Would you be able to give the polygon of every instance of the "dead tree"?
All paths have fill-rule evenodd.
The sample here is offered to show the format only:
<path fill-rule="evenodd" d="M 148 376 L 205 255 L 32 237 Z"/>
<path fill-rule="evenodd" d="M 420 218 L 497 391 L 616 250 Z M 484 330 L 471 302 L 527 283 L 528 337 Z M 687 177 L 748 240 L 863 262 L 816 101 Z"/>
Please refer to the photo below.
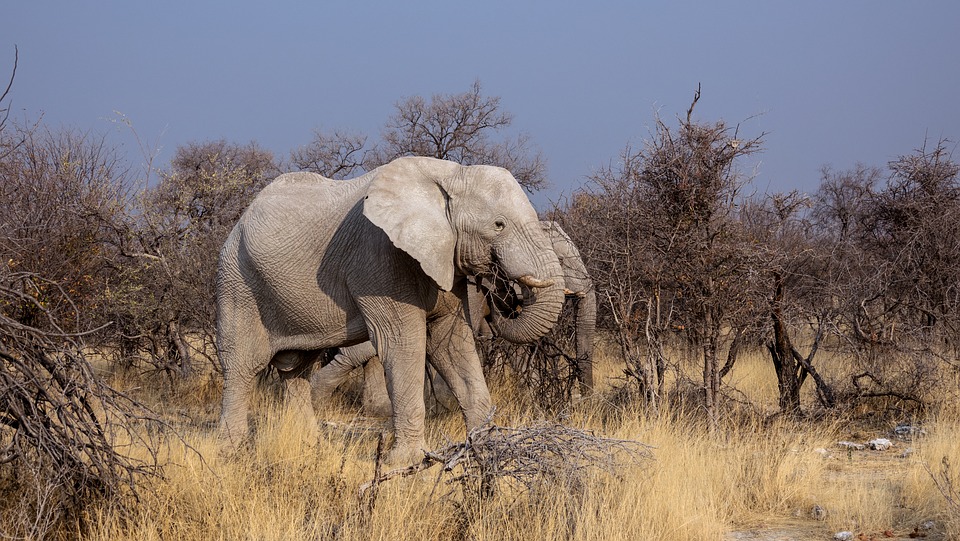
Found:
<path fill-rule="evenodd" d="M 740 190 L 745 180 L 735 166 L 741 158 L 760 150 L 762 135 L 752 139 L 740 139 L 737 129 L 720 122 L 704 123 L 693 120 L 693 110 L 700 96 L 699 89 L 688 112 L 675 129 L 657 117 L 654 132 L 642 149 L 625 148 L 618 167 L 605 167 L 591 177 L 591 187 L 576 195 L 559 219 L 578 246 L 596 283 L 602 309 L 600 321 L 614 331 L 627 365 L 626 374 L 638 382 L 647 404 L 656 407 L 660 400 L 668 346 L 685 346 L 703 362 L 702 404 L 712 425 L 717 419 L 721 375 L 735 362 L 743 330 L 752 325 L 757 316 L 756 302 L 750 302 L 756 292 L 754 265 L 757 257 L 736 218 Z"/>

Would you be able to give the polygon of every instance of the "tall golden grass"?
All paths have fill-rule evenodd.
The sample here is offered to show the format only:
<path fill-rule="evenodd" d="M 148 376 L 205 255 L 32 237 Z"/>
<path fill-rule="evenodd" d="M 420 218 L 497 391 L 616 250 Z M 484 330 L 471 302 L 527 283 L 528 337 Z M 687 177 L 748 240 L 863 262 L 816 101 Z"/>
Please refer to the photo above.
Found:
<path fill-rule="evenodd" d="M 903 442 L 890 451 L 845 453 L 835 443 L 850 436 L 849 423 L 840 420 L 818 421 L 768 420 L 777 400 L 773 371 L 760 354 L 743 359 L 728 378 L 748 407 L 732 412 L 719 431 L 710 432 L 694 406 L 685 411 L 666 410 L 654 418 L 616 392 L 619 360 L 606 354 L 598 359 L 599 392 L 564 411 L 564 423 L 613 438 L 634 439 L 653 446 L 654 460 L 624 464 L 618 474 L 594 473 L 580 491 L 546 483 L 536 491 L 502 490 L 490 497 L 446 481 L 435 469 L 381 483 L 372 509 L 367 498 L 358 495 L 358 487 L 373 477 L 377 431 L 354 429 L 354 413 L 342 408 L 320 414 L 330 420 L 315 446 L 301 442 L 302 420 L 289 418 L 269 396 L 260 401 L 255 440 L 250 449 L 231 456 L 221 456 L 210 424 L 183 429 L 183 441 L 169 437 L 163 452 L 165 477 L 152 481 L 139 504 L 123 512 L 111 506 L 91 506 L 81 537 L 94 540 L 309 539 L 614 539 L 719 540 L 733 530 L 785 526 L 822 536 L 840 530 L 905 533 L 931 519 L 946 538 L 960 538 L 960 519 L 932 473 L 960 488 L 957 470 L 942 471 L 941 464 L 960 465 L 960 408 L 944 408 L 924 424 L 927 434 L 908 444 L 916 450 L 901 457 L 908 445 Z M 491 386 L 498 407 L 497 424 L 511 426 L 524 425 L 544 415 L 522 390 L 495 381 Z M 428 443 L 437 446 L 465 436 L 459 415 L 448 414 L 428 420 Z M 217 394 L 206 381 L 185 395 L 207 394 L 204 400 L 180 404 L 210 422 L 215 414 L 205 404 Z M 820 521 L 810 515 L 815 505 L 825 511 Z"/>

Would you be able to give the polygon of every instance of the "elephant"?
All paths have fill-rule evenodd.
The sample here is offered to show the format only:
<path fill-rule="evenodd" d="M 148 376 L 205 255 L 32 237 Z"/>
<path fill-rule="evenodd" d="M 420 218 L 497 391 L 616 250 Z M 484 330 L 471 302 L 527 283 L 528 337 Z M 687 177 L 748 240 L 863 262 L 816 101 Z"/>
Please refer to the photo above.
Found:
<path fill-rule="evenodd" d="M 576 311 L 575 322 L 578 375 L 582 395 L 588 394 L 593 388 L 593 367 L 592 360 L 593 344 L 596 322 L 596 295 L 594 287 L 579 252 L 566 233 L 556 222 L 542 221 L 541 225 L 550 238 L 551 244 L 561 264 L 565 286 L 564 292 Z M 385 418 L 392 415 L 383 374 L 383 368 L 371 343 L 365 343 L 343 348 L 334 355 L 332 361 L 312 374 L 313 401 L 316 407 L 328 400 L 340 385 L 347 381 L 351 372 L 358 367 L 364 366 L 364 379 L 362 403 L 366 414 Z M 487 296 L 494 297 L 499 296 L 483 290 L 495 289 L 491 281 L 473 278 L 474 286 L 468 289 L 467 303 L 472 320 L 471 326 L 478 337 L 489 338 L 495 336 L 489 318 L 498 312 L 491 312 Z M 449 410 L 455 403 L 446 384 L 435 371 L 429 372 L 424 391 L 425 397 L 433 397 L 440 406 Z M 512 291 L 512 284 L 500 284 L 505 286 Z M 486 289 L 478 284 L 487 284 Z"/>
<path fill-rule="evenodd" d="M 386 459 L 392 463 L 420 458 L 425 447 L 423 385 L 427 353 L 456 398 L 468 430 L 488 421 L 492 406 L 465 306 L 468 276 L 500 276 L 523 285 L 531 294 L 521 313 L 499 320 L 498 332 L 514 341 L 532 341 L 548 332 L 557 321 L 564 301 L 564 282 L 560 263 L 529 199 L 509 170 L 485 165 L 464 165 L 428 157 L 402 157 L 353 179 L 339 182 L 314 173 L 298 172 L 279 175 L 254 198 L 228 236 L 219 256 L 216 285 L 217 349 L 225 381 L 218 432 L 225 446 L 234 449 L 249 438 L 248 411 L 255 375 L 269 365 L 277 369 L 284 384 L 286 408 L 311 409 L 309 379 L 315 362 L 325 349 L 370 341 L 382 362 L 393 415 L 394 440 Z"/>

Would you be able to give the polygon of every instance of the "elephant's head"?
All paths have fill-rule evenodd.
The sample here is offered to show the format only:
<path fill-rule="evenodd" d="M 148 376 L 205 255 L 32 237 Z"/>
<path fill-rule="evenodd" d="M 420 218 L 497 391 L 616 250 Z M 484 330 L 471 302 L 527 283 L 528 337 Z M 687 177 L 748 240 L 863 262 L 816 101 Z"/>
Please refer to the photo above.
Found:
<path fill-rule="evenodd" d="M 364 216 L 387 233 L 394 245 L 416 259 L 424 271 L 442 289 L 450 291 L 458 275 L 498 276 L 524 285 L 526 292 L 523 309 L 506 318 L 500 318 L 498 329 L 501 335 L 513 341 L 526 342 L 535 340 L 549 331 L 559 316 L 564 298 L 563 273 L 558 259 L 532 205 L 513 176 L 505 169 L 489 166 L 462 166 L 453 162 L 426 158 L 401 158 L 373 171 L 373 177 L 364 205 Z"/>

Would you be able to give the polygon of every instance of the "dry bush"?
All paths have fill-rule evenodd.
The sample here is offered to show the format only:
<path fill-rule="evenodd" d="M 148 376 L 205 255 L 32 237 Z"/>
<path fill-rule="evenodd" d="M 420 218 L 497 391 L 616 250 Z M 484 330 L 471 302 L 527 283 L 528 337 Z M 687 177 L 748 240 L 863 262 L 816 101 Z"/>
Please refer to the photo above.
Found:
<path fill-rule="evenodd" d="M 160 473 L 155 457 L 149 454 L 154 445 L 143 437 L 147 425 L 158 423 L 158 419 L 136 401 L 109 386 L 95 372 L 85 354 L 80 334 L 66 330 L 32 288 L 24 285 L 42 284 L 48 288 L 47 299 L 58 293 L 62 303 L 70 304 L 69 296 L 55 283 L 34 276 L 8 272 L 0 266 L 0 490 L 4 494 L 0 501 L 0 536 L 42 538 L 63 532 L 82 523 L 86 507 L 92 501 L 105 501 L 124 510 L 137 501 L 143 479 Z M 38 317 L 44 321 L 43 330 L 14 319 L 8 308 L 30 303 Z M 132 448 L 148 451 L 146 456 L 135 458 L 130 454 Z"/>
<path fill-rule="evenodd" d="M 427 501 L 432 501 L 441 482 L 450 487 L 437 501 L 454 507 L 459 537 L 466 537 L 464 530 L 483 528 L 490 515 L 496 516 L 503 501 L 523 502 L 526 507 L 522 512 L 538 517 L 538 522 L 550 524 L 546 537 L 577 537 L 584 499 L 590 498 L 598 476 L 624 482 L 627 470 L 634 474 L 650 456 L 648 447 L 635 441 L 608 438 L 557 423 L 542 421 L 531 425 L 516 427 L 501 427 L 489 423 L 470 431 L 463 442 L 455 442 L 427 453 L 422 461 L 407 468 L 381 473 L 379 460 L 384 438 L 379 443 L 374 478 L 359 488 L 361 506 L 359 522 L 363 527 L 374 511 L 382 483 L 395 478 L 419 474 L 436 466 L 441 466 Z"/>
<path fill-rule="evenodd" d="M 763 299 L 757 288 L 758 254 L 735 217 L 745 177 L 737 167 L 744 157 L 759 151 L 763 136 L 741 140 L 737 128 L 721 123 L 694 122 L 691 114 L 700 96 L 699 89 L 685 118 L 680 118 L 676 129 L 657 117 L 654 132 L 641 149 L 625 148 L 616 167 L 608 165 L 590 177 L 590 185 L 576 194 L 569 206 L 554 215 L 578 247 L 597 287 L 600 310 L 598 325 L 614 333 L 627 366 L 652 414 L 656 414 L 665 395 L 664 380 L 668 367 L 677 361 L 667 357 L 671 350 L 695 351 L 702 362 L 702 386 L 707 414 L 716 422 L 721 376 L 736 359 L 743 330 L 754 325 L 762 311 Z"/>
<path fill-rule="evenodd" d="M 369 154 L 367 169 L 387 163 L 398 157 L 411 155 L 426 156 L 449 160 L 465 165 L 483 164 L 499 166 L 509 170 L 522 186 L 530 192 L 546 186 L 546 166 L 541 154 L 531 148 L 529 137 L 522 135 L 512 138 L 495 136 L 513 124 L 513 115 L 500 107 L 500 97 L 483 96 L 480 81 L 476 80 L 468 91 L 459 94 L 435 95 L 427 102 L 422 96 L 413 96 L 395 103 L 396 112 L 386 123 L 382 133 L 383 142 Z"/>
<path fill-rule="evenodd" d="M 533 403 L 547 411 L 557 411 L 569 405 L 580 391 L 580 384 L 583 380 L 578 362 L 576 345 L 576 308 L 577 298 L 567 298 L 558 321 L 548 334 L 531 344 L 515 344 L 498 337 L 477 337 L 477 344 L 486 374 L 491 377 L 513 379 L 525 393 L 529 393 Z"/>
<path fill-rule="evenodd" d="M 104 353 L 113 357 L 115 363 L 134 363 L 141 360 L 173 377 L 184 378 L 193 374 L 205 363 L 215 370 L 220 370 L 214 354 L 214 285 L 218 253 L 232 227 L 254 196 L 278 171 L 271 153 L 254 144 L 240 145 L 220 140 L 185 145 L 178 148 L 168 169 L 160 172 L 160 181 L 137 196 L 124 220 L 114 222 L 112 242 L 120 256 L 116 279 L 109 290 L 106 309 L 115 325 Z"/>
<path fill-rule="evenodd" d="M 824 170 L 821 187 L 815 199 L 813 218 L 822 231 L 818 241 L 829 256 L 827 271 L 822 273 L 823 287 L 837 316 L 830 330 L 838 339 L 830 346 L 852 361 L 839 393 L 847 405 L 870 400 L 880 409 L 893 402 L 904 412 L 921 413 L 939 399 L 939 383 L 945 375 L 956 371 L 956 338 L 960 323 L 960 304 L 956 300 L 960 279 L 955 262 L 960 254 L 960 167 L 952 158 L 943 139 L 930 148 L 926 145 L 891 162 L 885 179 L 882 170 L 861 166 L 849 171 Z"/>
<path fill-rule="evenodd" d="M 499 96 L 483 96 L 480 82 L 476 81 L 463 93 L 434 95 L 428 100 L 421 96 L 411 96 L 396 102 L 394 114 L 386 121 L 381 133 L 381 140 L 367 147 L 368 137 L 338 129 L 329 134 L 316 129 L 312 142 L 291 152 L 291 162 L 300 169 L 315 172 L 334 179 L 344 179 L 373 169 L 402 156 L 426 156 L 453 161 L 466 165 L 484 164 L 508 168 L 525 189 L 532 192 L 542 188 L 547 184 L 545 162 L 540 152 L 535 149 L 525 133 L 510 138 L 506 133 L 513 121 L 513 115 L 502 109 Z"/>
<path fill-rule="evenodd" d="M 441 465 L 439 482 L 444 476 L 446 484 L 459 486 L 463 493 L 483 497 L 490 496 L 499 490 L 519 489 L 529 491 L 541 491 L 546 486 L 573 492 L 583 492 L 588 474 L 596 470 L 615 476 L 625 461 L 635 463 L 650 456 L 648 447 L 638 442 L 600 437 L 592 433 L 553 422 L 542 421 L 529 426 L 515 427 L 503 427 L 488 423 L 469 432 L 464 442 L 454 442 L 434 451 L 427 452 L 421 462 L 408 467 L 384 473 L 377 472 L 373 479 L 359 488 L 362 498 L 369 492 L 368 508 L 373 509 L 378 485 L 393 478 L 412 475 L 429 469 L 436 465 Z M 379 448 L 384 444 L 381 437 Z"/>
<path fill-rule="evenodd" d="M 78 331 L 100 326 L 110 319 L 105 308 L 104 292 L 113 280 L 113 264 L 116 254 L 107 243 L 111 233 L 108 225 L 123 215 L 127 197 L 123 183 L 125 176 L 124 166 L 114 151 L 100 137 L 72 131 L 55 132 L 32 126 L 16 126 L 0 134 L 0 147 L 4 141 L 8 149 L 0 163 L 0 209 L 0 261 L 6 271 L 28 281 L 38 276 L 44 279 L 21 286 L 68 331 Z M 24 324 L 47 329 L 46 315 L 32 302 L 22 302 L 11 298 L 5 309 L 7 314 Z M 59 289 L 68 292 L 70 302 L 66 302 Z"/>

